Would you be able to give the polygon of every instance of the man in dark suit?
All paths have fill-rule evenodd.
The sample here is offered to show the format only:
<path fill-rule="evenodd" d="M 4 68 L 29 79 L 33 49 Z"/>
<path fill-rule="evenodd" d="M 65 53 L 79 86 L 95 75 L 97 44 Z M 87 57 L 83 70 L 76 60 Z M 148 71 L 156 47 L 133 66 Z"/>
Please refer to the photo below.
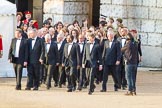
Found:
<path fill-rule="evenodd" d="M 98 45 L 95 41 L 95 35 L 93 33 L 89 33 L 88 36 L 88 38 L 89 42 L 85 44 L 84 52 L 83 55 L 82 66 L 83 68 L 87 67 L 85 68 L 90 68 L 90 74 L 89 72 L 90 76 L 89 75 L 90 79 L 90 88 L 88 94 L 91 95 L 94 91 L 95 88 L 94 79 L 96 72 L 98 64 L 99 64 L 99 70 L 102 70 L 101 55 L 99 44 Z"/>
<path fill-rule="evenodd" d="M 114 90 L 117 91 L 118 89 L 118 81 L 116 71 L 116 65 L 119 65 L 120 63 L 121 52 L 120 47 L 120 43 L 115 39 L 114 38 L 115 34 L 113 30 L 112 28 L 112 30 L 108 30 L 107 35 L 108 39 L 109 40 L 105 41 L 104 46 L 103 55 L 102 59 L 103 58 L 104 69 L 103 74 L 103 81 L 102 88 L 101 92 L 106 92 L 107 88 L 106 86 L 108 79 L 108 75 L 111 73 L 112 76 L 115 84 L 114 85 Z"/>
<path fill-rule="evenodd" d="M 59 33 L 57 36 L 57 43 L 59 54 L 59 64 L 60 65 L 56 66 L 56 68 L 54 72 L 53 77 L 55 81 L 55 86 L 57 86 L 59 82 L 59 88 L 62 88 L 62 84 L 66 82 L 66 80 L 65 67 L 62 67 L 62 59 L 63 55 L 64 47 L 66 43 L 66 39 L 64 38 L 64 34 L 63 33 Z"/>
<path fill-rule="evenodd" d="M 80 69 L 78 69 L 78 81 L 79 79 L 78 90 L 80 90 L 81 92 L 84 82 L 84 80 L 86 76 L 84 75 L 86 75 L 85 72 L 85 68 L 80 67 Z M 80 34 L 78 38 L 79 38 L 78 41 L 79 39 L 78 44 L 80 48 L 80 64 L 82 64 L 83 53 L 84 51 L 85 43 L 85 39 L 84 35 L 82 35 Z"/>
<path fill-rule="evenodd" d="M 29 49 L 28 54 L 28 65 L 27 67 L 28 73 L 26 90 L 31 90 L 32 86 L 33 88 L 33 90 L 38 90 L 39 85 L 40 71 L 40 65 L 43 64 L 43 60 L 45 52 L 43 45 L 43 40 L 42 42 L 41 38 L 37 37 L 37 33 L 36 29 L 32 29 L 28 31 L 28 36 L 29 34 L 30 39 L 28 39 L 28 51 Z"/>
<path fill-rule="evenodd" d="M 66 43 L 64 48 L 62 65 L 65 66 L 65 70 L 68 78 L 68 91 L 66 92 L 70 92 L 75 91 L 76 87 L 77 73 L 77 68 L 81 67 L 80 66 L 80 61 L 79 63 L 80 59 L 79 54 L 80 50 L 78 44 L 73 42 L 74 37 L 72 35 L 68 35 L 66 39 L 67 41 L 67 43 Z"/>
<path fill-rule="evenodd" d="M 125 72 L 125 64 L 124 57 L 124 53 L 121 53 L 121 61 L 120 59 L 121 63 L 116 67 L 117 74 L 118 72 L 118 76 L 119 88 L 123 87 L 121 88 L 124 90 L 125 90 L 127 86 L 127 81 L 125 75 L 126 77 Z M 121 29 L 119 29 L 119 34 L 117 34 L 121 36 L 118 36 L 117 40 L 121 43 L 120 44 L 121 48 L 125 46 L 123 45 L 125 45 L 128 34 L 128 29 L 125 27 L 121 27 Z"/>
<path fill-rule="evenodd" d="M 53 74 L 54 69 L 55 71 L 55 66 L 58 65 L 59 65 L 59 54 L 58 50 L 57 45 L 56 43 L 51 41 L 51 37 L 50 34 L 46 34 L 45 37 L 44 50 L 45 48 L 45 60 L 44 58 L 45 69 L 47 73 L 47 78 L 46 82 L 47 86 L 47 89 L 50 89 L 51 87 L 51 78 Z"/>
<path fill-rule="evenodd" d="M 28 60 L 27 55 L 28 51 L 27 47 L 27 43 L 26 39 L 22 38 L 22 33 L 21 29 L 17 29 L 15 32 L 15 38 L 12 39 L 9 51 L 8 58 L 9 62 L 13 63 L 13 65 L 16 77 L 16 90 L 21 90 L 21 84 L 22 74 L 23 66 L 27 66 L 27 58 Z"/>

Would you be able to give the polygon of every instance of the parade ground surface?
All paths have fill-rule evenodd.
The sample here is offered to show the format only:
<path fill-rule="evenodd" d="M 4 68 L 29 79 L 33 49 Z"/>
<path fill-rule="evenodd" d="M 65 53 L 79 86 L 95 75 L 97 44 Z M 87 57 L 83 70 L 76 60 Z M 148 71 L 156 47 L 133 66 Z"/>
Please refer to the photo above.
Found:
<path fill-rule="evenodd" d="M 16 91 L 15 88 L 15 78 L 0 78 L 0 108 L 162 108 L 162 71 L 158 70 L 145 69 L 141 68 L 138 72 L 137 83 L 137 95 L 135 96 L 127 96 L 123 95 L 125 94 L 127 90 L 119 90 L 118 92 L 114 92 L 113 87 L 113 82 L 111 76 L 109 76 L 108 89 L 109 90 L 105 93 L 100 92 L 101 88 L 101 84 L 96 87 L 95 91 L 92 95 L 88 95 L 88 89 L 83 89 L 83 91 L 77 91 L 70 93 L 66 92 L 67 89 L 64 85 L 63 88 L 52 87 L 50 90 L 46 90 L 46 89 L 45 85 L 42 85 L 39 91 L 25 91 L 26 79 L 27 78 L 23 78 L 22 83 L 22 90 L 20 91 Z M 52 85 L 54 85 L 53 83 L 52 81 Z"/>

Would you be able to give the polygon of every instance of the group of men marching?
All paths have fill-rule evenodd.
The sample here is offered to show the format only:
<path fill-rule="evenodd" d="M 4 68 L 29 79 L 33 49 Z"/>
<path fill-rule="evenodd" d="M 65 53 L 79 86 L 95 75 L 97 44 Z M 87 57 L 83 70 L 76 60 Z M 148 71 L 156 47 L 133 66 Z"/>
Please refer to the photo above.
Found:
<path fill-rule="evenodd" d="M 84 26 L 80 27 L 78 21 L 74 21 L 73 24 L 62 24 L 62 22 L 58 22 L 56 25 L 52 26 L 49 20 L 53 20 L 49 18 L 49 19 L 45 21 L 43 27 L 38 30 L 34 27 L 27 30 L 26 33 L 27 38 L 23 29 L 18 28 L 15 32 L 15 36 L 12 40 L 10 46 L 8 60 L 13 63 L 14 68 L 16 77 L 16 90 L 21 90 L 22 71 L 25 66 L 27 69 L 27 82 L 25 90 L 39 90 L 40 85 L 44 83 L 48 90 L 52 87 L 51 80 L 54 79 L 54 86 L 60 88 L 67 83 L 68 92 L 72 92 L 76 90 L 76 89 L 80 91 L 88 86 L 89 86 L 88 94 L 91 95 L 94 91 L 96 87 L 95 83 L 102 83 L 102 87 L 101 92 L 107 92 L 107 86 L 108 76 L 111 74 L 114 82 L 114 91 L 118 91 L 118 89 L 126 89 L 128 84 L 128 91 L 125 95 L 136 95 L 136 81 L 137 67 L 142 55 L 140 46 L 140 42 L 137 38 L 137 31 L 133 30 L 129 31 L 127 27 L 125 27 L 121 24 L 119 24 L 117 30 L 113 28 L 112 23 L 115 21 L 111 17 L 108 22 L 107 22 L 102 19 L 100 20 L 100 24 L 98 28 L 92 27 L 94 26 L 88 27 L 87 24 L 87 19 L 82 21 Z M 120 23 L 122 23 L 122 19 L 116 20 Z"/>

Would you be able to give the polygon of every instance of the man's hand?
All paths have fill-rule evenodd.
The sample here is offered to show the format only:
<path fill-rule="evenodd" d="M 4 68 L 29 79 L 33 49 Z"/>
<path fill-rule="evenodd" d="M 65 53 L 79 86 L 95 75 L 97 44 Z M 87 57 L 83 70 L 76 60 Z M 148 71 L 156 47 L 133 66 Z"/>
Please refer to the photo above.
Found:
<path fill-rule="evenodd" d="M 39 61 L 42 65 L 43 64 L 43 60 L 41 59 L 39 59 Z"/>
<path fill-rule="evenodd" d="M 56 66 L 59 66 L 59 63 L 56 63 Z"/>
<path fill-rule="evenodd" d="M 24 62 L 24 66 L 27 66 L 27 62 Z"/>
<path fill-rule="evenodd" d="M 139 62 L 143 61 L 142 60 L 142 56 L 139 56 Z"/>
<path fill-rule="evenodd" d="M 119 65 L 120 63 L 120 61 L 116 61 L 116 65 Z"/>
<path fill-rule="evenodd" d="M 99 70 L 100 72 L 103 68 L 103 66 L 101 65 L 99 65 Z"/>
<path fill-rule="evenodd" d="M 8 59 L 8 62 L 11 63 L 11 59 Z"/>
<path fill-rule="evenodd" d="M 85 68 L 85 64 L 82 64 L 82 68 Z"/>
<path fill-rule="evenodd" d="M 78 65 L 77 68 L 78 70 L 80 67 L 80 65 Z"/>
<path fill-rule="evenodd" d="M 65 67 L 64 63 L 63 65 L 62 63 L 62 67 Z"/>

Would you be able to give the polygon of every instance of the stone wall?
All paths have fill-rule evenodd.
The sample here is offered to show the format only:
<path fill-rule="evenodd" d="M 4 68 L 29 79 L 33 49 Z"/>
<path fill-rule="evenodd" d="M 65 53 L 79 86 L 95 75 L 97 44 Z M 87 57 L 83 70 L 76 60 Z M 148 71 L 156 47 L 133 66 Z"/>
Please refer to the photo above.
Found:
<path fill-rule="evenodd" d="M 65 23 L 72 23 L 76 18 L 78 21 L 82 21 L 82 19 L 89 17 L 89 4 L 88 0 L 46 0 L 44 3 L 44 12 L 43 19 L 45 20 L 49 17 L 51 17 L 53 19 L 53 23 L 55 23 L 59 21 L 61 21 Z"/>
<path fill-rule="evenodd" d="M 43 0 L 33 0 L 33 19 L 36 19 L 38 21 L 39 27 L 40 29 L 42 27 L 42 23 L 43 21 L 42 17 L 43 7 Z"/>
<path fill-rule="evenodd" d="M 140 35 L 141 35 L 142 47 L 143 57 L 143 61 L 141 64 L 142 66 L 155 67 L 162 67 L 162 35 L 161 37 L 162 29 L 162 4 L 161 0 L 101 0 L 100 10 L 100 14 L 117 18 L 119 17 L 124 19 L 124 25 L 125 25 L 130 29 L 137 29 Z"/>
<path fill-rule="evenodd" d="M 161 36 L 162 30 L 162 4 L 161 0 L 99 0 L 101 1 L 100 6 L 100 14 L 108 16 L 114 17 L 115 19 L 119 17 L 124 19 L 124 25 L 128 27 L 130 29 L 137 29 L 141 36 L 143 55 L 143 60 L 141 64 L 141 66 L 155 67 L 162 67 L 162 40 Z M 53 18 L 53 23 L 56 23 L 57 21 L 68 22 L 66 23 L 71 23 L 75 18 L 80 21 L 84 18 L 89 17 L 87 18 L 91 18 L 92 13 L 91 15 L 92 3 L 91 5 L 92 0 L 46 0 L 44 3 L 44 10 L 43 20 L 45 20 L 49 17 Z"/>

